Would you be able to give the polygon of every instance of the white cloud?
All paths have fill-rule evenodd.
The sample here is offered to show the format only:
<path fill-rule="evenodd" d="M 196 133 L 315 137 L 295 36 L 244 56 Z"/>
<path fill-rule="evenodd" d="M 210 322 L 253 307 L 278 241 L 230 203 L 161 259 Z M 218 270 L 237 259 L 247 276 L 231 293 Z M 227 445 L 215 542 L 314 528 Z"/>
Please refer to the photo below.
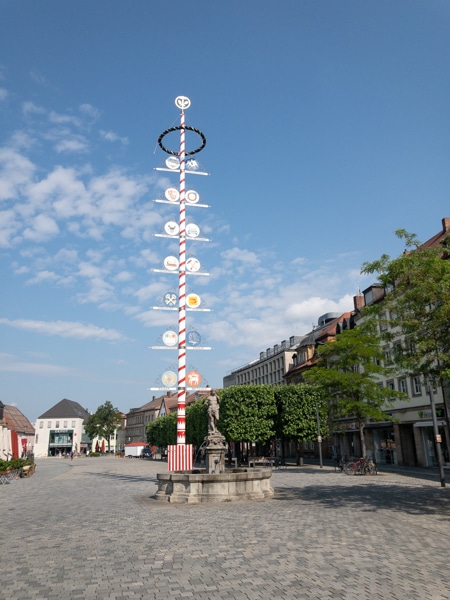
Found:
<path fill-rule="evenodd" d="M 245 265 L 252 266 L 252 267 L 259 264 L 260 260 L 254 252 L 235 247 L 225 251 L 221 255 L 226 263 L 230 263 L 237 262 Z"/>
<path fill-rule="evenodd" d="M 22 111 L 24 115 L 37 114 L 37 115 L 44 114 L 47 112 L 44 108 L 37 105 L 30 101 L 27 101 L 22 103 Z"/>
<path fill-rule="evenodd" d="M 101 114 L 100 110 L 90 104 L 86 103 L 79 105 L 79 110 L 82 115 L 89 117 L 94 121 L 96 121 L 100 118 Z"/>
<path fill-rule="evenodd" d="M 34 175 L 36 168 L 34 164 L 27 158 L 18 152 L 10 148 L 0 148 L 0 200 L 14 200 L 19 198 L 22 193 L 26 192 L 26 187 Z"/>
<path fill-rule="evenodd" d="M 0 325 L 4 325 L 18 329 L 35 333 L 73 339 L 88 340 L 122 341 L 128 339 L 118 331 L 111 329 L 106 329 L 98 327 L 92 324 L 85 324 L 77 322 L 59 321 L 50 322 L 46 321 L 21 319 L 11 320 L 4 318 L 0 318 Z"/>
<path fill-rule="evenodd" d="M 10 361 L 5 363 L 0 363 L 0 371 L 5 372 L 19 373 L 20 375 L 29 374 L 38 375 L 43 377 L 52 376 L 73 376 L 78 374 L 77 370 L 70 367 L 62 366 L 53 364 L 15 361 Z"/>
<path fill-rule="evenodd" d="M 8 90 L 6 88 L 0 87 L 0 101 L 4 101 L 8 98 L 9 94 Z"/>
<path fill-rule="evenodd" d="M 129 141 L 127 137 L 122 137 L 111 131 L 100 130 L 100 137 L 106 141 L 113 142 L 117 142 L 117 141 L 125 145 L 126 145 L 130 142 Z"/>
<path fill-rule="evenodd" d="M 25 239 L 36 242 L 43 242 L 55 236 L 59 231 L 58 225 L 53 219 L 45 215 L 41 214 L 35 217 L 31 222 L 29 227 L 24 230 L 23 235 Z"/>
<path fill-rule="evenodd" d="M 66 124 L 64 125 L 70 124 L 78 127 L 82 124 L 80 118 L 72 115 L 61 114 L 54 111 L 50 111 L 48 118 L 51 123 L 58 124 Z"/>
<path fill-rule="evenodd" d="M 55 146 L 56 152 L 61 153 L 84 153 L 89 151 L 89 146 L 87 142 L 84 137 L 72 135 L 71 138 L 67 138 L 58 142 Z"/>

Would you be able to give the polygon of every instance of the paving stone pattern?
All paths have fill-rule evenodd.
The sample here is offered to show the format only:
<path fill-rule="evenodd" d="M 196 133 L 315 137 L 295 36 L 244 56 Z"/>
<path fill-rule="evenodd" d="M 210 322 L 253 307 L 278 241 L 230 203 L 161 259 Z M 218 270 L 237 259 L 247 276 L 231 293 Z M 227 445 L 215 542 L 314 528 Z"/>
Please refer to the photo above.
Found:
<path fill-rule="evenodd" d="M 5 600 L 110 600 L 161 599 L 181 600 L 342 599 L 439 600 L 450 599 L 450 486 L 441 489 L 437 472 L 401 469 L 382 470 L 378 476 L 348 476 L 329 466 L 306 465 L 274 471 L 272 481 L 276 497 L 262 501 L 193 505 L 158 504 L 152 497 L 156 491 L 156 472 L 166 472 L 166 462 L 107 457 L 64 459 L 52 458 L 38 460 L 35 475 L 0 486 L 0 599 Z"/>

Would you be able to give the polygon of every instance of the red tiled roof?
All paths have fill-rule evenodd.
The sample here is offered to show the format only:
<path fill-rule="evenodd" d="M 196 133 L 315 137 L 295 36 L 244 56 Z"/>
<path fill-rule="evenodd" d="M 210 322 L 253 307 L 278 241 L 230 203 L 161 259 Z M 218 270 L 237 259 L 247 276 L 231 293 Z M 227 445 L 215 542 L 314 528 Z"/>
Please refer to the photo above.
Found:
<path fill-rule="evenodd" d="M 9 429 L 18 433 L 30 435 L 34 435 L 35 430 L 32 424 L 18 408 L 12 405 L 4 405 L 3 413 L 3 417 Z"/>
<path fill-rule="evenodd" d="M 442 229 L 436 234 L 428 240 L 419 247 L 426 248 L 433 248 L 438 247 L 445 238 L 450 235 L 450 218 L 445 218 L 445 216 L 442 220 Z"/>

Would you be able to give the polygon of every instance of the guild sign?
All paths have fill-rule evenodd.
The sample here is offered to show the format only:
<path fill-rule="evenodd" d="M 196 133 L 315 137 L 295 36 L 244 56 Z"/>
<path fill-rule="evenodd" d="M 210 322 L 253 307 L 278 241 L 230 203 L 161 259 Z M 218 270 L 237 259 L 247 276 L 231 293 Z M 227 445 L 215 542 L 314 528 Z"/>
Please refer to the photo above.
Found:
<path fill-rule="evenodd" d="M 166 159 L 165 163 L 168 169 L 175 170 L 179 168 L 180 164 L 180 162 L 178 158 L 174 156 L 171 156 Z"/>
<path fill-rule="evenodd" d="M 175 188 L 168 188 L 165 192 L 165 198 L 170 201 L 173 202 L 177 202 L 179 199 L 179 191 Z"/>
<path fill-rule="evenodd" d="M 191 103 L 190 99 L 188 97 L 184 96 L 178 96 L 175 100 L 175 104 L 178 108 L 182 110 L 187 109 L 190 107 Z"/>
<path fill-rule="evenodd" d="M 178 235 L 179 231 L 179 225 L 174 221 L 170 221 L 165 224 L 164 229 L 167 234 L 173 236 Z"/>
<path fill-rule="evenodd" d="M 162 382 L 165 387 L 170 387 L 176 384 L 177 382 L 177 377 L 175 372 L 171 371 L 166 371 L 162 376 Z"/>
<path fill-rule="evenodd" d="M 194 293 L 192 293 L 186 296 L 186 303 L 189 308 L 197 308 L 201 305 L 201 300 L 200 296 Z"/>
<path fill-rule="evenodd" d="M 178 267 L 179 266 L 179 262 L 177 258 L 173 256 L 169 256 L 164 259 L 164 266 L 167 270 L 171 271 L 175 271 Z"/>
<path fill-rule="evenodd" d="M 198 193 L 194 190 L 188 190 L 186 193 L 186 201 L 191 204 L 194 204 L 198 202 L 200 197 Z"/>
<path fill-rule="evenodd" d="M 168 292 L 164 295 L 163 300 L 165 305 L 168 306 L 172 307 L 176 306 L 177 302 L 177 295 L 173 292 Z"/>
<path fill-rule="evenodd" d="M 188 271 L 192 272 L 196 272 L 199 271 L 200 267 L 200 263 L 198 259 L 192 257 L 192 258 L 187 259 L 186 263 L 186 267 Z"/>
<path fill-rule="evenodd" d="M 188 386 L 191 387 L 197 387 L 201 384 L 202 378 L 201 374 L 197 371 L 189 371 L 186 376 L 186 381 Z"/>
<path fill-rule="evenodd" d="M 189 331 L 187 334 L 186 340 L 188 344 L 192 346 L 196 346 L 201 344 L 201 335 L 196 331 Z"/>
<path fill-rule="evenodd" d="M 193 171 L 198 170 L 199 166 L 199 162 L 194 159 L 190 159 L 186 162 L 186 166 L 188 169 Z"/>
<path fill-rule="evenodd" d="M 163 334 L 162 339 L 163 343 L 167 346 L 172 347 L 176 345 L 178 341 L 178 336 L 174 331 L 168 330 Z"/>
<path fill-rule="evenodd" d="M 194 223 L 190 223 L 186 225 L 186 235 L 190 238 L 196 238 L 200 235 L 200 230 L 198 226 Z"/>

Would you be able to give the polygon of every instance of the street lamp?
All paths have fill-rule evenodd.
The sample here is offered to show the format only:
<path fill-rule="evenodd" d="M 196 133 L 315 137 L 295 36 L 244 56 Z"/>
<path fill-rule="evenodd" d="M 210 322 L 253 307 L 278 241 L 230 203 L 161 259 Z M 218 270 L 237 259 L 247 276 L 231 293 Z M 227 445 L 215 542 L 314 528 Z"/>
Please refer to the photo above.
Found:
<path fill-rule="evenodd" d="M 434 438 L 434 445 L 436 456 L 437 461 L 439 469 L 441 487 L 445 487 L 445 477 L 442 457 L 441 450 L 441 436 L 439 430 L 437 419 L 435 402 L 433 394 L 433 382 L 431 378 L 425 380 L 425 385 L 426 385 L 430 400 L 431 412 L 433 426 Z"/>
<path fill-rule="evenodd" d="M 319 460 L 320 468 L 323 468 L 322 451 L 322 438 L 320 430 L 320 421 L 318 405 L 317 400 L 315 402 L 316 409 L 317 431 L 317 437 L 319 452 Z"/>

